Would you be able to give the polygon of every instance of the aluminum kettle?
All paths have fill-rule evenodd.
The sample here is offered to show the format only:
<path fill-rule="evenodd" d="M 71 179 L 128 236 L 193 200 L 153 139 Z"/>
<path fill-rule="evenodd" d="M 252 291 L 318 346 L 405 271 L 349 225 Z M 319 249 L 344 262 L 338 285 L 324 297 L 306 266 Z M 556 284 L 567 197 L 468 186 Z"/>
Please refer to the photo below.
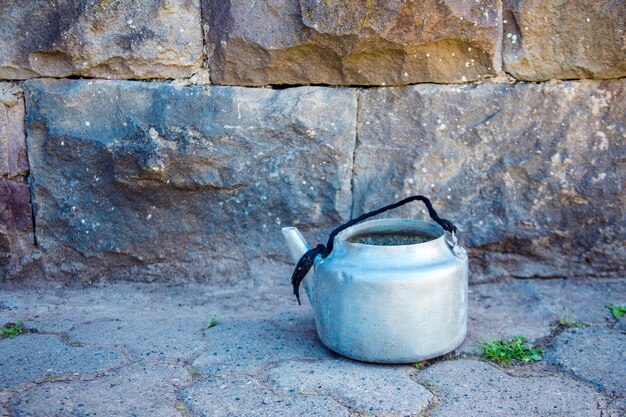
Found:
<path fill-rule="evenodd" d="M 429 200 L 422 196 L 412 196 L 400 202 L 366 214 L 343 225 L 331 233 L 327 246 L 319 245 L 313 250 L 295 227 L 284 227 L 282 231 L 291 255 L 297 266 L 292 279 L 296 296 L 301 280 L 315 313 L 316 328 L 320 339 L 326 347 L 344 356 L 361 361 L 384 363 L 413 363 L 446 354 L 460 345 L 466 336 L 467 318 L 468 257 L 466 250 L 457 244 L 456 227 L 449 221 L 438 217 Z M 370 217 L 413 200 L 421 200 L 426 204 L 435 223 L 412 219 L 383 219 L 362 221 Z M 369 243 L 359 237 L 395 234 L 427 236 L 423 243 L 382 245 Z"/>

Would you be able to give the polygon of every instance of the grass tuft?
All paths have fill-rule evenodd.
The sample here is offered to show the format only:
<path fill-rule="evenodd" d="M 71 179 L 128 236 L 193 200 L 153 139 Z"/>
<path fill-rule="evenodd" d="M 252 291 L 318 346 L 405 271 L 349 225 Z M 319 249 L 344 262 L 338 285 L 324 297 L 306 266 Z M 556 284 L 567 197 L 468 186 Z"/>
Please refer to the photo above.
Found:
<path fill-rule="evenodd" d="M 605 307 L 610 311 L 613 317 L 614 318 L 618 319 L 623 317 L 626 313 L 626 306 L 620 305 L 606 305 Z"/>
<path fill-rule="evenodd" d="M 207 325 L 206 324 L 205 330 L 213 327 L 217 325 L 218 323 L 218 319 L 216 315 L 213 315 Z"/>
<path fill-rule="evenodd" d="M 422 369 L 424 366 L 423 362 L 416 362 L 412 364 L 412 367 L 418 370 Z"/>
<path fill-rule="evenodd" d="M 559 319 L 554 328 L 562 327 L 563 328 L 576 328 L 580 327 L 584 325 L 584 323 L 575 321 L 569 314 L 567 307 L 564 307 L 564 311 L 562 316 Z"/>
<path fill-rule="evenodd" d="M 1 327 L 0 326 L 0 331 L 3 336 L 10 339 L 15 337 L 20 334 L 24 332 L 24 329 L 22 320 L 19 320 L 15 323 L 8 323 Z"/>
<path fill-rule="evenodd" d="M 498 363 L 507 364 L 514 362 L 527 363 L 533 361 L 542 361 L 543 350 L 535 348 L 532 343 L 527 343 L 525 337 L 521 336 L 515 336 L 510 340 L 504 340 L 484 341 L 480 346 L 481 356 L 486 359 L 494 361 Z"/>

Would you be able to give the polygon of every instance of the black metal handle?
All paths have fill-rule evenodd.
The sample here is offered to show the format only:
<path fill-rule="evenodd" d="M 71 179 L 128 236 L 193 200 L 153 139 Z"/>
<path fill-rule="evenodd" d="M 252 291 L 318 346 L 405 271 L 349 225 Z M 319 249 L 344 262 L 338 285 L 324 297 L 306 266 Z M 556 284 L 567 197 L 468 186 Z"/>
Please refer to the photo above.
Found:
<path fill-rule="evenodd" d="M 439 217 L 437 213 L 434 209 L 430 200 L 426 197 L 419 195 L 414 195 L 406 198 L 400 201 L 367 213 L 349 221 L 333 230 L 329 236 L 326 246 L 319 244 L 314 248 L 309 250 L 300 258 L 292 275 L 293 291 L 300 305 L 299 288 L 302 281 L 312 266 L 317 255 L 321 255 L 324 259 L 332 252 L 336 235 L 342 231 L 364 220 L 416 200 L 422 201 L 426 205 L 431 219 L 441 226 L 445 230 L 451 233 L 456 233 L 457 228 L 453 223 L 448 220 Z"/>

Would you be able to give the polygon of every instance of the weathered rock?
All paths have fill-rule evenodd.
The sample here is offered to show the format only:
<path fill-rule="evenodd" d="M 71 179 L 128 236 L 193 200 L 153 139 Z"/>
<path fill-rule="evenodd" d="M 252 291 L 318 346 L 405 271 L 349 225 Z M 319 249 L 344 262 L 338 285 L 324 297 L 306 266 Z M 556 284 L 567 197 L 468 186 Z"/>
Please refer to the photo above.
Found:
<path fill-rule="evenodd" d="M 622 191 L 626 143 L 623 139 L 626 113 L 625 79 L 610 81 L 559 82 L 541 85 L 533 84 L 453 86 L 425 85 L 367 90 L 361 93 L 357 146 L 355 151 L 354 216 L 413 194 L 430 195 L 440 215 L 459 224 L 462 243 L 470 247 L 473 279 L 487 279 L 500 276 L 533 277 L 623 275 L 626 268 L 625 219 L 626 195 Z M 390 215 L 428 217 L 423 206 L 415 203 Z"/>
<path fill-rule="evenodd" d="M 28 165 L 25 138 L 24 125 L 24 103 L 19 89 L 5 83 L 0 83 L 0 177 L 8 177 L 23 176 L 28 173 Z"/>
<path fill-rule="evenodd" d="M 582 328 L 568 330 L 554 339 L 552 348 L 546 354 L 546 360 L 557 364 L 577 377 L 593 384 L 603 391 L 614 397 L 626 397 L 626 366 L 626 335 L 618 331 L 605 328 Z"/>
<path fill-rule="evenodd" d="M 446 416 L 507 416 L 554 415 L 601 416 L 600 407 L 606 403 L 601 395 L 589 388 L 565 376 L 535 377 L 512 377 L 492 366 L 482 362 L 470 360 L 458 360 L 437 363 L 418 373 L 418 380 L 422 383 L 432 386 L 435 391 L 443 394 L 442 403 L 430 413 L 433 417 Z"/>
<path fill-rule="evenodd" d="M 0 83 L 0 283 L 7 277 L 29 272 L 34 258 L 34 241 L 32 211 L 30 200 L 30 190 L 25 177 L 28 173 L 28 165 L 24 126 L 24 118 L 25 110 L 21 87 L 10 83 Z"/>
<path fill-rule="evenodd" d="M 618 78 L 626 75 L 626 56 L 624 52 L 624 33 L 626 21 L 626 3 L 621 0 L 581 0 L 573 2 L 554 0 L 504 0 L 504 24 L 503 53 L 504 69 L 518 79 L 535 81 L 552 79 L 595 78 Z"/>
<path fill-rule="evenodd" d="M 0 363 L 4 364 L 0 381 L 0 391 L 17 387 L 21 384 L 32 381 L 41 381 L 45 378 L 54 378 L 64 376 L 70 376 L 75 373 L 84 374 L 89 374 L 101 371 L 122 364 L 124 357 L 120 352 L 110 349 L 78 347 L 68 346 L 61 342 L 58 337 L 49 335 L 38 335 L 21 335 L 11 339 L 0 339 Z"/>
<path fill-rule="evenodd" d="M 7 277 L 20 273 L 34 257 L 34 241 L 32 212 L 30 200 L 30 189 L 23 176 L 10 179 L 0 177 L 0 282 Z"/>
<path fill-rule="evenodd" d="M 20 99 L 23 97 L 23 91 L 20 84 L 16 82 L 0 82 L 0 103 L 8 107 L 13 107 L 14 105 L 19 104 Z"/>
<path fill-rule="evenodd" d="M 30 202 L 30 195 L 28 185 L 23 178 L 15 179 L 8 179 L 0 178 L 0 213 L 1 225 L 5 226 L 8 230 L 15 232 L 18 241 L 25 236 L 17 235 L 24 233 L 32 233 L 32 224 Z"/>
<path fill-rule="evenodd" d="M 351 413 L 330 397 L 316 397 L 305 395 L 294 395 L 286 398 L 276 394 L 248 376 L 238 376 L 228 378 L 208 378 L 198 382 L 180 392 L 178 396 L 182 403 L 186 405 L 191 415 L 236 417 L 241 415 L 256 416 L 310 415 L 348 417 Z"/>
<path fill-rule="evenodd" d="M 319 83 L 337 85 L 352 84 L 356 85 L 405 84 L 419 82 L 458 82 L 477 79 L 495 74 L 499 67 L 498 39 L 499 35 L 498 18 L 500 0 L 485 0 L 469 2 L 427 0 L 418 2 L 392 1 L 347 2 L 336 0 L 327 1 L 305 0 L 277 0 L 258 2 L 239 0 L 204 0 L 205 20 L 208 24 L 207 44 L 215 47 L 210 53 L 212 79 L 214 83 L 235 85 L 298 84 Z"/>
<path fill-rule="evenodd" d="M 157 417 L 185 416 L 183 408 L 177 407 L 176 393 L 180 387 L 191 383 L 191 378 L 182 366 L 161 363 L 134 364 L 94 380 L 84 380 L 77 377 L 66 383 L 44 383 L 12 398 L 9 404 L 15 416 L 67 416 L 71 415 L 90 416 L 121 416 L 130 415 L 134 416 Z"/>
<path fill-rule="evenodd" d="M 189 77 L 202 66 L 202 35 L 199 0 L 188 0 L 144 1 L 139 4 L 133 0 L 68 1 L 64 0 L 53 2 L 42 0 L 27 1 L 10 0 L 0 3 L 0 71 L 0 79 L 23 79 L 39 76 L 63 77 L 71 75 L 77 75 L 108 78 L 166 78 Z"/>
<path fill-rule="evenodd" d="M 409 377 L 406 366 L 387 366 L 361 363 L 346 359 L 338 359 L 312 362 L 302 361 L 286 361 L 268 371 L 262 378 L 276 391 L 296 395 L 320 395 L 335 398 L 355 411 L 369 415 L 417 415 L 429 405 L 433 397 L 429 391 L 417 384 Z"/>
<path fill-rule="evenodd" d="M 281 225 L 306 225 L 315 229 L 317 237 L 348 218 L 351 204 L 350 185 L 356 121 L 356 98 L 354 90 L 308 87 L 280 90 L 215 87 L 176 88 L 168 84 L 114 81 L 29 80 L 25 83 L 29 156 L 38 245 L 44 253 L 48 275 L 75 279 L 118 278 L 145 280 L 195 279 L 228 282 L 243 279 L 245 284 L 270 278 L 252 273 L 279 260 L 289 262 L 280 232 Z"/>

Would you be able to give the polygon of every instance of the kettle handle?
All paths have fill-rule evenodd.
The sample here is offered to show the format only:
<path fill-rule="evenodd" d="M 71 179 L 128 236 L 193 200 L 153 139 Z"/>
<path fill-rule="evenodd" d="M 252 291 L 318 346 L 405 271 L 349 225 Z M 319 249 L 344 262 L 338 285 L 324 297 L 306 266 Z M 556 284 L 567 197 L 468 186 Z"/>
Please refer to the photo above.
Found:
<path fill-rule="evenodd" d="M 332 252 L 334 245 L 334 240 L 337 234 L 346 229 L 369 218 L 416 200 L 422 201 L 426 205 L 431 219 L 441 226 L 445 230 L 449 232 L 454 236 L 457 230 L 456 226 L 450 221 L 439 217 L 428 198 L 420 195 L 414 195 L 397 202 L 364 214 L 343 224 L 332 231 L 326 245 L 320 244 L 306 252 L 299 260 L 293 272 L 291 281 L 293 286 L 293 291 L 300 305 L 299 290 L 300 284 L 312 266 L 317 255 L 321 255 L 324 259 Z"/>

